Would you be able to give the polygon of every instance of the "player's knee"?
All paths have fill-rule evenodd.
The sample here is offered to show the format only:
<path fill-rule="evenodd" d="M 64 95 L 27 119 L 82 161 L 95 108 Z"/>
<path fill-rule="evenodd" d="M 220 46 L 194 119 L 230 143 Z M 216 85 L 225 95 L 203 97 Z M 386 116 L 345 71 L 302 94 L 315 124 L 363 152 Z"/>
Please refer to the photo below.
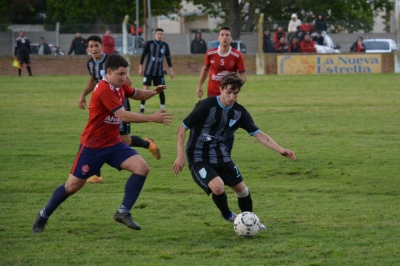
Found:
<path fill-rule="evenodd" d="M 247 186 L 245 186 L 244 189 L 238 192 L 235 191 L 236 196 L 239 198 L 244 198 L 248 196 L 249 194 L 249 188 L 248 190 Z"/>
<path fill-rule="evenodd" d="M 217 177 L 218 178 L 214 178 L 208 185 L 211 190 L 213 194 L 220 195 L 225 192 L 224 183 L 221 178 Z"/>

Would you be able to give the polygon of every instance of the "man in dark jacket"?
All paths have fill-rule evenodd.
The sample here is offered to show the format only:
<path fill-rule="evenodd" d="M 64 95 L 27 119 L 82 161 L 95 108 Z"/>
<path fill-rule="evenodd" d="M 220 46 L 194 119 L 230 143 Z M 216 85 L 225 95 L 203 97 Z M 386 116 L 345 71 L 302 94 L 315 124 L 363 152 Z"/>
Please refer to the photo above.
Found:
<path fill-rule="evenodd" d="M 202 39 L 201 32 L 196 32 L 195 38 L 191 43 L 191 53 L 194 54 L 205 54 L 207 50 L 207 46 L 205 41 Z"/>
<path fill-rule="evenodd" d="M 273 43 L 271 39 L 271 35 L 269 30 L 265 30 L 264 32 L 263 39 L 263 49 L 264 53 L 275 53 L 276 51 Z"/>
<path fill-rule="evenodd" d="M 50 46 L 47 44 L 44 38 L 45 37 L 40 37 L 39 42 L 39 47 L 38 54 L 41 55 L 51 55 L 52 53 Z"/>
<path fill-rule="evenodd" d="M 326 33 L 327 31 L 327 24 L 323 15 L 318 13 L 317 18 L 314 23 L 314 30 L 316 31 L 320 31 L 321 33 L 325 31 Z"/>
<path fill-rule="evenodd" d="M 76 55 L 87 55 L 87 50 L 86 52 L 87 46 L 86 39 L 82 38 L 80 33 L 78 32 L 77 32 L 74 39 L 72 40 L 70 49 L 69 50 L 68 55 L 71 55 L 73 51 L 75 54 Z"/>

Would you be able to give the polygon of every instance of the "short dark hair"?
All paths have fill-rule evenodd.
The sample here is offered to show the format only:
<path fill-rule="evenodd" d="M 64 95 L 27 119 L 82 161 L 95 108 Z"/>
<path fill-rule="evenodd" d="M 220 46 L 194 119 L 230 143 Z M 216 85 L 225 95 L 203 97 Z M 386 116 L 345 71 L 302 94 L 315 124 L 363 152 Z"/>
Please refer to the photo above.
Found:
<path fill-rule="evenodd" d="M 228 85 L 232 85 L 232 90 L 240 90 L 244 83 L 240 76 L 237 73 L 233 72 L 229 72 L 224 76 L 222 77 L 220 82 L 222 90 L 223 89 L 225 89 Z"/>
<path fill-rule="evenodd" d="M 98 42 L 101 44 L 102 44 L 102 38 L 100 36 L 96 35 L 93 35 L 87 38 L 87 43 L 89 43 L 89 41 L 93 41 Z"/>
<path fill-rule="evenodd" d="M 157 28 L 156 27 L 155 32 L 159 31 L 163 32 L 165 31 L 161 28 Z"/>
<path fill-rule="evenodd" d="M 223 30 L 226 30 L 232 32 L 231 28 L 227 26 L 223 26 L 225 27 L 221 27 L 219 30 L 219 32 Z"/>
<path fill-rule="evenodd" d="M 122 56 L 118 54 L 109 54 L 105 62 L 105 68 L 108 69 L 115 70 L 119 68 L 120 67 L 128 67 L 129 65 L 128 61 Z"/>

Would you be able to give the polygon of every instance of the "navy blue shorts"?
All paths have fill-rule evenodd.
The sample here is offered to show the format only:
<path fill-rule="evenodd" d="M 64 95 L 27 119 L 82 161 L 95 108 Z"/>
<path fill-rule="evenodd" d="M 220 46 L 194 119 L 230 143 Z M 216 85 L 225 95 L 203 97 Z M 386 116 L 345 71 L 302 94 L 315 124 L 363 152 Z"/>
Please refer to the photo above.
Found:
<path fill-rule="evenodd" d="M 153 86 L 164 85 L 165 85 L 165 81 L 164 76 L 159 76 L 145 75 L 143 78 L 143 85 L 150 86 L 153 82 Z"/>
<path fill-rule="evenodd" d="M 225 185 L 232 187 L 242 182 L 243 178 L 237 166 L 231 160 L 230 162 L 218 164 L 210 164 L 199 162 L 193 164 L 189 164 L 189 168 L 191 173 L 194 180 L 208 195 L 212 192 L 208 185 L 212 180 L 218 176 L 222 179 Z"/>
<path fill-rule="evenodd" d="M 139 153 L 127 145 L 122 142 L 115 145 L 106 148 L 98 149 L 88 148 L 81 145 L 80 146 L 72 168 L 71 170 L 71 174 L 78 178 L 86 179 L 95 174 L 99 172 L 100 168 L 106 163 L 112 167 L 121 170 L 121 164 L 127 159 Z"/>

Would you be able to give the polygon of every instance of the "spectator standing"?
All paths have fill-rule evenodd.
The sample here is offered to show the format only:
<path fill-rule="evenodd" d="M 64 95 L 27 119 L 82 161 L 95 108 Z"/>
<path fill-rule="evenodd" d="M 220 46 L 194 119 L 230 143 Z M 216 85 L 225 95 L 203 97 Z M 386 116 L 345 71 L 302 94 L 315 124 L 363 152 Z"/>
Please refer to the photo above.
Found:
<path fill-rule="evenodd" d="M 87 55 L 87 51 L 86 50 L 87 46 L 86 39 L 82 38 L 80 33 L 78 32 L 77 32 L 74 39 L 72 40 L 71 45 L 69 50 L 68 55 L 71 55 L 73 51 L 75 54 L 76 55 Z"/>
<path fill-rule="evenodd" d="M 21 73 L 23 65 L 25 62 L 29 75 L 29 76 L 33 76 L 32 73 L 30 65 L 30 55 L 31 51 L 30 42 L 29 38 L 25 36 L 25 32 L 21 30 L 19 33 L 19 37 L 16 40 L 16 44 L 15 48 L 14 55 L 17 56 L 19 63 L 21 67 L 19 68 L 18 69 L 18 76 L 21 77 Z"/>
<path fill-rule="evenodd" d="M 138 34 L 140 37 L 143 33 L 143 28 L 137 25 L 138 24 L 136 20 L 134 23 L 135 24 L 131 26 L 130 30 L 132 35 L 136 35 L 136 29 L 138 26 Z"/>
<path fill-rule="evenodd" d="M 301 41 L 300 46 L 301 52 L 304 53 L 315 53 L 317 52 L 315 47 L 315 43 L 312 41 L 309 33 L 306 33 L 306 34 L 303 41 Z"/>
<path fill-rule="evenodd" d="M 152 82 L 154 86 L 165 85 L 164 70 L 163 71 L 164 56 L 166 59 L 169 70 L 170 78 L 173 79 L 174 75 L 169 47 L 167 43 L 163 41 L 164 35 L 164 30 L 158 27 L 155 31 L 155 39 L 150 41 L 146 42 L 142 55 L 140 59 L 139 70 L 139 75 L 143 77 L 143 81 L 144 89 L 148 90 Z M 159 94 L 161 109 L 165 111 L 165 95 L 162 90 Z M 141 100 L 141 105 L 140 112 L 144 114 L 145 108 L 145 100 Z M 143 64 L 146 57 L 146 64 L 143 72 Z"/>
<path fill-rule="evenodd" d="M 284 37 L 285 41 L 286 39 L 286 32 L 284 31 L 282 26 L 278 26 L 275 32 L 274 37 L 274 45 L 275 45 L 280 42 L 281 37 Z"/>
<path fill-rule="evenodd" d="M 201 32 L 196 32 L 195 39 L 192 40 L 191 45 L 191 53 L 194 54 L 205 54 L 207 50 L 207 46 L 206 42 L 202 38 Z"/>
<path fill-rule="evenodd" d="M 324 17 L 320 12 L 317 16 L 317 18 L 314 23 L 314 30 L 316 31 L 320 31 L 321 33 L 326 32 L 327 32 L 327 24 Z"/>
<path fill-rule="evenodd" d="M 298 38 L 295 35 L 295 38 L 294 36 L 290 45 L 290 52 L 293 53 L 299 53 L 301 52 L 300 45 Z"/>
<path fill-rule="evenodd" d="M 113 36 L 111 34 L 110 30 L 107 30 L 103 36 L 102 39 L 103 52 L 108 55 L 111 54 L 115 53 L 115 40 Z"/>
<path fill-rule="evenodd" d="M 40 37 L 39 41 L 39 45 L 38 54 L 41 55 L 51 55 L 52 53 L 50 46 L 47 44 L 44 38 L 45 37 Z"/>
<path fill-rule="evenodd" d="M 284 37 L 281 37 L 278 43 L 275 44 L 275 48 L 277 53 L 286 53 L 290 52 L 290 47 L 288 43 L 286 42 Z"/>
<path fill-rule="evenodd" d="M 297 16 L 294 12 L 291 17 L 291 19 L 288 25 L 288 40 L 290 43 L 292 39 L 296 34 L 298 30 L 298 27 L 300 27 L 302 23 L 300 19 L 299 20 Z"/>
<path fill-rule="evenodd" d="M 263 39 L 263 52 L 266 53 L 275 53 L 276 51 L 273 43 L 271 39 L 271 35 L 269 30 L 265 30 L 264 32 Z"/>
<path fill-rule="evenodd" d="M 324 37 L 322 36 L 321 31 L 317 31 L 316 34 L 317 35 L 313 37 L 313 41 L 317 44 L 320 45 L 324 45 L 325 43 Z"/>
<path fill-rule="evenodd" d="M 366 51 L 365 46 L 363 42 L 363 37 L 360 36 L 356 39 L 358 40 L 354 43 L 352 45 L 350 49 L 350 52 L 364 52 Z"/>

